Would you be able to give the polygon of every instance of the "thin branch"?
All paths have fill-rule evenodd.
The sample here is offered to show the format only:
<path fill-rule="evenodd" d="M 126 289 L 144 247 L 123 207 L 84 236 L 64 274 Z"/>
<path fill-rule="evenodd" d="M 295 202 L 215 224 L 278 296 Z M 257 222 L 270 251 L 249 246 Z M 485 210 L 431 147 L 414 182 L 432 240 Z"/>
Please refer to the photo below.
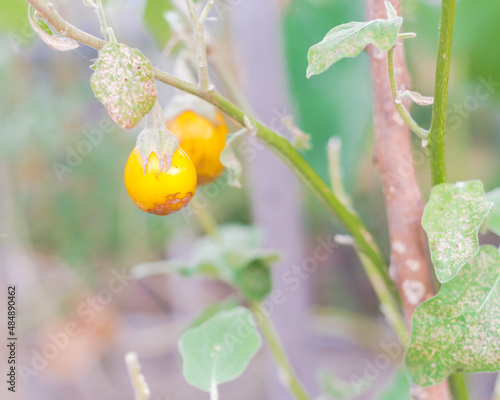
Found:
<path fill-rule="evenodd" d="M 200 90 L 203 92 L 207 92 L 209 89 L 209 82 L 207 60 L 206 51 L 206 47 L 204 35 L 204 29 L 203 24 L 200 20 L 193 0 L 186 0 L 186 2 L 189 12 L 192 24 L 195 43 L 198 61 L 198 70 Z"/>
<path fill-rule="evenodd" d="M 296 400 L 310 400 L 309 396 L 306 392 L 298 378 L 284 350 L 281 342 L 277 334 L 270 318 L 267 312 L 260 303 L 252 303 L 251 308 L 258 322 L 260 322 L 259 327 L 266 340 L 266 342 L 278 368 L 278 375 L 282 384 L 291 392 Z"/>
<path fill-rule="evenodd" d="M 399 95 L 398 94 L 396 80 L 395 75 L 394 58 L 394 54 L 397 44 L 396 44 L 388 51 L 387 58 L 387 62 L 389 75 L 389 79 L 391 91 L 395 106 L 401 117 L 411 130 L 421 138 L 421 139 L 426 140 L 429 134 L 429 132 L 418 125 L 411 116 L 409 112 L 402 103 Z"/>
<path fill-rule="evenodd" d="M 209 13 L 214 3 L 214 0 L 208 0 L 208 1 L 201 13 L 200 18 L 200 23 L 203 24 L 206 20 Z"/>
<path fill-rule="evenodd" d="M 102 0 L 96 0 L 95 6 L 94 7 L 98 16 L 101 28 L 101 33 L 105 39 L 115 42 L 116 42 L 116 38 L 111 28 L 109 28 L 107 22 L 102 2 Z"/>

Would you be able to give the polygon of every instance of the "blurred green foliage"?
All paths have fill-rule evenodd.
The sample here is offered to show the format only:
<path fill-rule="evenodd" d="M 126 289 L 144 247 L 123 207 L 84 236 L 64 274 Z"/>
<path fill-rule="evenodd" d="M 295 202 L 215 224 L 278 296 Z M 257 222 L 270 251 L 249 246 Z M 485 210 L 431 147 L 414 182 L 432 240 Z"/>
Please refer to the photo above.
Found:
<path fill-rule="evenodd" d="M 164 17 L 165 13 L 174 9 L 175 9 L 170 0 L 146 0 L 145 3 L 143 18 L 145 26 L 153 37 L 157 45 L 160 49 L 164 48 L 168 41 L 172 36 L 171 28 Z"/>
<path fill-rule="evenodd" d="M 28 31 L 29 23 L 27 19 L 28 11 L 28 3 L 24 0 L 0 0 L 0 32 L 6 32 L 12 36 L 22 34 Z"/>

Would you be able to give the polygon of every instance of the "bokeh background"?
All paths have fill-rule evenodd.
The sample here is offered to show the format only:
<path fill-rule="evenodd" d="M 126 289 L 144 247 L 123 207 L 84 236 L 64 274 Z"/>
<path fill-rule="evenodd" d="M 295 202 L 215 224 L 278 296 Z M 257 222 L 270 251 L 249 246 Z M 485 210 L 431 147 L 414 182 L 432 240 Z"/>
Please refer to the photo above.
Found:
<path fill-rule="evenodd" d="M 67 54 L 52 51 L 35 36 L 27 21 L 26 3 L 21 0 L 0 0 L 0 295 L 5 298 L 7 282 L 18 285 L 19 362 L 32 369 L 36 354 L 73 320 L 82 330 L 59 350 L 52 359 L 18 377 L 18 393 L 11 398 L 44 400 L 133 399 L 133 393 L 122 356 L 129 350 L 137 351 L 154 400 L 203 399 L 209 396 L 185 384 L 175 340 L 189 322 L 209 304 L 222 299 L 231 292 L 225 285 L 164 275 L 133 282 L 126 274 L 137 263 L 190 256 L 191 243 L 204 233 L 196 217 L 179 214 L 163 218 L 139 211 L 127 196 L 123 181 L 123 168 L 141 127 L 127 131 L 111 125 L 106 111 L 94 97 L 88 83 L 97 51 L 83 46 Z M 217 0 L 211 15 L 218 20 L 206 23 L 216 86 L 233 79 L 251 109 L 266 123 L 281 130 L 280 118 L 289 115 L 312 139 L 313 148 L 302 153 L 324 179 L 329 179 L 325 145 L 331 136 L 341 137 L 344 184 L 361 216 L 388 254 L 385 212 L 378 178 L 372 164 L 372 100 L 367 55 L 340 62 L 324 74 L 306 80 L 307 51 L 335 25 L 364 18 L 364 1 L 345 0 Z M 391 381 L 402 354 L 393 356 L 390 365 L 366 372 L 394 339 L 381 319 L 375 296 L 351 247 L 339 245 L 293 292 L 282 279 L 284 273 L 310 256 L 319 242 L 345 232 L 270 152 L 255 144 L 253 156 L 246 160 L 243 189 L 228 187 L 224 178 L 198 191 L 198 200 L 212 212 L 219 224 L 256 225 L 262 233 L 263 246 L 280 251 L 284 257 L 274 271 L 276 285 L 289 294 L 272 317 L 301 379 L 315 396 L 320 394 L 316 371 L 326 369 L 345 384 L 334 383 L 339 392 L 352 385 L 352 378 L 366 376 L 374 384 L 356 399 L 377 399 Z M 500 107 L 499 2 L 484 0 L 458 0 L 451 76 L 447 152 L 450 181 L 482 178 L 487 191 L 500 185 Z M 168 28 L 156 7 L 165 7 L 163 0 L 107 0 L 106 11 L 120 41 L 139 48 L 155 65 L 172 72 L 175 67 L 175 55 L 164 54 Z M 436 0 L 405 0 L 404 4 L 405 30 L 418 33 L 417 39 L 405 41 L 414 90 L 432 95 L 440 2 Z M 221 387 L 221 399 L 291 399 L 280 386 L 272 360 L 264 348 L 241 378 Z M 78 0 L 54 1 L 65 19 L 84 30 L 99 36 L 98 18 Z M 476 400 L 490 399 L 494 375 L 468 377 Z M 428 170 L 420 143 L 415 139 L 415 158 L 424 196 L 429 192 Z M 98 296 L 118 274 L 122 279 L 122 288 L 109 299 Z M 424 127 L 430 123 L 430 108 L 414 107 L 413 114 Z M 166 108 L 175 91 L 158 83 L 160 100 Z M 2 345 L 2 372 L 6 364 Z M 6 320 L 3 307 L 0 327 Z M 478 98 L 477 90 L 489 94 Z"/>

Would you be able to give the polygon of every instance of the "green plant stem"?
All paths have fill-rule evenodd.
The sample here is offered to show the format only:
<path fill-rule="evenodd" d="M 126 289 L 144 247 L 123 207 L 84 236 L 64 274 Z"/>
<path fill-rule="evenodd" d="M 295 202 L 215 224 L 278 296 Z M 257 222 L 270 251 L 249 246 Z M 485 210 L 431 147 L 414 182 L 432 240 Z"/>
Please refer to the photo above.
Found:
<path fill-rule="evenodd" d="M 434 94 L 434 103 L 433 107 L 431 127 L 427 146 L 432 180 L 433 185 L 435 185 L 446 182 L 445 143 L 446 120 L 450 64 L 454 23 L 455 9 L 455 0 L 442 0 L 441 4 L 441 13 L 436 71 L 436 76 Z"/>
<path fill-rule="evenodd" d="M 393 328 L 397 332 L 399 337 L 403 337 L 404 324 L 399 305 L 399 295 L 388 273 L 387 263 L 373 238 L 358 217 L 343 204 L 314 170 L 285 138 L 270 129 L 251 116 L 246 115 L 243 111 L 213 90 L 205 91 L 196 85 L 184 81 L 154 67 L 155 79 L 186 92 L 197 96 L 211 103 L 244 127 L 246 117 L 255 128 L 257 137 L 265 143 L 275 154 L 285 162 L 304 184 L 311 190 L 340 221 L 354 239 L 356 250 L 370 263 L 362 262 L 367 274 L 381 303 L 381 308 Z M 104 46 L 106 42 L 77 29 L 63 19 L 49 2 L 42 0 L 27 0 L 59 33 L 99 50 Z"/>
<path fill-rule="evenodd" d="M 273 325 L 271 320 L 266 310 L 262 307 L 260 303 L 252 303 L 251 308 L 258 322 L 261 331 L 266 340 L 270 351 L 278 367 L 278 374 L 283 385 L 286 386 L 293 395 L 296 400 L 310 400 L 310 398 L 303 387 L 291 365 Z"/>
<path fill-rule="evenodd" d="M 96 0 L 95 7 L 96 12 L 99 20 L 101 29 L 101 33 L 105 39 L 116 42 L 113 31 L 109 29 L 106 19 L 104 9 L 102 4 L 102 0 Z"/>
<path fill-rule="evenodd" d="M 203 24 L 208 16 L 209 12 L 211 9 L 214 3 L 214 0 L 208 0 L 208 1 L 203 9 L 199 19 L 201 24 Z"/>
<path fill-rule="evenodd" d="M 448 383 L 450 388 L 450 392 L 453 400 L 468 400 L 469 398 L 464 377 L 461 373 L 455 373 L 448 378 Z"/>
<path fill-rule="evenodd" d="M 403 120 L 414 133 L 422 139 L 425 140 L 428 138 L 429 132 L 418 125 L 411 116 L 409 112 L 403 105 L 397 91 L 397 87 L 395 74 L 394 61 L 394 54 L 397 44 L 396 44 L 388 51 L 387 58 L 388 68 L 390 85 L 393 99 L 394 99 L 394 103 L 397 110 Z"/>
<path fill-rule="evenodd" d="M 196 7 L 193 0 L 186 0 L 186 2 L 189 12 L 192 24 L 195 44 L 198 61 L 198 73 L 200 89 L 203 92 L 207 92 L 209 89 L 209 82 L 207 65 L 206 44 L 205 45 L 204 30 L 203 23 L 201 22 L 197 12 Z"/>
<path fill-rule="evenodd" d="M 345 189 L 342 178 L 342 167 L 341 156 L 342 142 L 340 138 L 336 136 L 330 138 L 327 144 L 327 152 L 330 182 L 332 189 L 342 203 L 352 211 L 352 201 Z"/>
<path fill-rule="evenodd" d="M 456 0 L 441 0 L 441 11 L 436 69 L 436 73 L 431 128 L 429 134 L 427 147 L 432 181 L 433 186 L 446 182 L 445 140 L 447 107 L 449 83 L 449 79 L 455 12 L 455 4 Z M 453 400 L 468 400 L 468 395 L 463 374 L 456 373 L 451 375 L 448 379 L 450 390 Z"/>

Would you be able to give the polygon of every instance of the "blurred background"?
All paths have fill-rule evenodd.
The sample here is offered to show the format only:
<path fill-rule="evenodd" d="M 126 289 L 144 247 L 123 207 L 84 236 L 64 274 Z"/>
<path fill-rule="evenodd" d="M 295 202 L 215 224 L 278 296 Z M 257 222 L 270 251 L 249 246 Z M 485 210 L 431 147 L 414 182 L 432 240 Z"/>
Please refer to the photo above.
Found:
<path fill-rule="evenodd" d="M 154 400 L 205 399 L 209 396 L 184 382 L 176 341 L 189 322 L 209 304 L 224 298 L 232 291 L 221 284 L 166 275 L 133 282 L 127 272 L 138 263 L 175 258 L 189 258 L 193 241 L 204 233 L 196 217 L 185 212 L 163 218 L 143 213 L 130 201 L 123 184 L 123 170 L 141 127 L 127 131 L 112 125 L 106 111 L 92 94 L 89 81 L 97 51 L 84 46 L 67 53 L 54 52 L 36 37 L 27 20 L 27 6 L 23 0 L 0 0 L 0 295 L 6 297 L 7 282 L 18 286 L 19 362 L 27 368 L 18 374 L 18 399 L 133 399 L 123 356 L 129 350 L 137 351 Z M 295 289 L 283 279 L 294 266 L 301 266 L 320 244 L 346 232 L 307 192 L 278 160 L 259 144 L 254 142 L 252 156 L 246 160 L 243 190 L 228 187 L 225 177 L 197 191 L 197 202 L 211 211 L 219 224 L 256 225 L 262 234 L 263 246 L 280 252 L 283 258 L 274 270 L 275 286 L 285 291 L 287 300 L 272 314 L 279 333 L 300 376 L 313 395 L 320 395 L 317 370 L 328 369 L 339 395 L 352 390 L 354 379 L 364 376 L 372 385 L 362 394 L 351 393 L 355 399 L 378 399 L 391 381 L 402 356 L 386 350 L 395 340 L 381 319 L 376 299 L 352 248 L 338 244 Z M 340 62 L 324 74 L 306 80 L 307 50 L 337 24 L 364 19 L 364 2 L 348 0 L 218 0 L 206 25 L 215 84 L 224 87 L 227 80 L 234 80 L 252 111 L 267 124 L 287 134 L 280 119 L 290 115 L 301 129 L 312 136 L 312 148 L 302 154 L 325 180 L 329 179 L 325 145 L 332 135 L 342 139 L 343 182 L 362 218 L 388 254 L 387 228 L 380 184 L 372 163 L 372 100 L 367 55 Z M 500 185 L 500 135 L 500 51 L 495 47 L 500 37 L 500 3 L 487 0 L 459 0 L 451 75 L 447 156 L 450 181 L 482 179 L 488 191 Z M 170 36 L 162 13 L 169 8 L 166 0 L 107 0 L 108 21 L 120 41 L 139 48 L 158 67 L 173 72 L 176 53 L 166 54 Z M 404 4 L 405 30 L 418 33 L 417 39 L 405 41 L 409 66 L 413 79 L 413 90 L 432 96 L 439 10 L 438 0 L 405 0 Z M 291 399 L 279 384 L 274 364 L 264 348 L 240 379 L 221 387 L 221 399 Z M 79 28 L 99 36 L 97 16 L 79 0 L 55 0 L 55 4 L 65 18 Z M 490 399 L 494 375 L 469 376 L 476 400 Z M 429 190 L 428 168 L 420 143 L 415 139 L 415 161 L 425 197 Z M 424 127 L 429 125 L 431 108 L 415 107 L 412 114 Z M 68 342 L 55 346 L 71 321 L 80 329 Z M 166 107 L 175 90 L 158 83 L 160 102 Z M 371 372 L 370 366 L 385 353 L 392 362 Z M 47 345 L 55 350 L 49 361 L 39 355 Z M 6 318 L 2 307 L 2 327 Z"/>

